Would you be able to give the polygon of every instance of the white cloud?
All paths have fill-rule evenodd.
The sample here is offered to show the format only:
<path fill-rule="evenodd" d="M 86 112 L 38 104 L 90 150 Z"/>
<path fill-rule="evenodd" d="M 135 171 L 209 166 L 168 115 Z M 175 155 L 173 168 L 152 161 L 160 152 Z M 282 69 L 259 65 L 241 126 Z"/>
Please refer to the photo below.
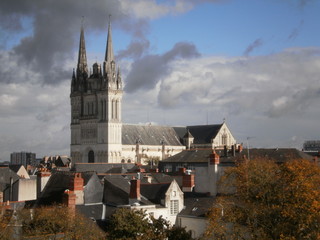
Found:
<path fill-rule="evenodd" d="M 179 0 L 171 1 L 167 1 L 161 4 L 154 0 L 138 0 L 134 1 L 128 0 L 124 0 L 122 1 L 121 2 L 121 7 L 125 13 L 126 12 L 129 15 L 134 15 L 135 18 L 141 18 L 154 19 L 162 17 L 169 14 L 178 14 L 186 12 L 192 9 L 194 5 L 187 1 Z"/>
<path fill-rule="evenodd" d="M 301 147 L 304 140 L 316 138 L 316 131 L 320 114 L 316 109 L 320 109 L 320 62 L 319 49 L 298 49 L 287 50 L 273 55 L 254 57 L 204 57 L 173 60 L 168 71 L 153 88 L 147 89 L 142 88 L 133 93 L 125 93 L 123 103 L 123 121 L 127 123 L 136 123 L 149 122 L 172 125 L 188 125 L 214 123 L 220 123 L 224 117 L 239 142 L 244 141 L 249 136 L 256 136 L 250 142 L 250 146 L 263 147 Z M 0 106 L 0 136 L 0 159 L 8 160 L 10 152 L 23 150 L 36 152 L 40 156 L 52 154 L 69 154 L 70 134 L 69 126 L 70 122 L 70 104 L 69 100 L 70 80 L 66 80 L 56 85 L 42 85 L 38 81 L 15 83 L 0 83 L 0 96 L 2 100 Z M 122 77 L 126 79 L 125 72 Z M 17 72 L 18 76 L 23 73 Z"/>

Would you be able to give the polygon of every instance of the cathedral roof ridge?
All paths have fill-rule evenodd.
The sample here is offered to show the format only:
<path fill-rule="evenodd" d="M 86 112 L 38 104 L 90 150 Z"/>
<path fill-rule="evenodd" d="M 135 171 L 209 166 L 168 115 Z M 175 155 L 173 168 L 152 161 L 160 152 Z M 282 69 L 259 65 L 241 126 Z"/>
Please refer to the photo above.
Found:
<path fill-rule="evenodd" d="M 186 126 L 187 128 L 194 127 L 214 127 L 221 126 L 225 123 L 224 122 L 222 123 L 214 124 L 210 124 L 196 125 L 190 125 Z"/>

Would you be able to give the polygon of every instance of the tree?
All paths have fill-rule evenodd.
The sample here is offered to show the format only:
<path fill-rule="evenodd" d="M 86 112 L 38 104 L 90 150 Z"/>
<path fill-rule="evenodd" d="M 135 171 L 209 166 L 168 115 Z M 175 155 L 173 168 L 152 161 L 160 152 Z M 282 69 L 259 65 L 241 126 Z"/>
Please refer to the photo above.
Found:
<path fill-rule="evenodd" d="M 23 209 L 18 212 L 18 218 L 21 223 L 22 227 L 22 235 L 26 238 L 32 236 L 42 236 L 49 235 L 52 237 L 49 239 L 55 239 L 58 235 L 60 239 L 105 239 L 105 235 L 91 220 L 87 219 L 79 213 L 70 212 L 69 208 L 62 206 L 51 206 L 49 207 L 43 207 L 32 209 Z"/>
<path fill-rule="evenodd" d="M 181 227 L 177 227 L 175 226 L 171 228 L 167 233 L 168 240 L 192 240 L 193 238 L 191 236 L 191 231 L 187 232 L 185 228 Z"/>
<path fill-rule="evenodd" d="M 6 206 L 5 206 L 1 204 L 0 207 L 0 239 L 7 240 L 11 239 L 11 237 L 13 233 L 12 229 L 10 225 L 13 214 L 13 210 L 7 209 Z"/>
<path fill-rule="evenodd" d="M 175 240 L 184 239 L 191 239 L 191 234 L 186 232 L 185 229 L 176 227 L 170 228 L 169 224 L 166 220 L 161 217 L 157 219 L 150 215 L 148 216 L 145 211 L 139 210 L 133 210 L 126 208 L 119 208 L 111 217 L 108 227 L 108 239 L 120 239 L 143 240 L 159 240 L 166 239 L 170 240 L 177 239 Z M 181 233 L 182 238 L 178 238 L 177 232 Z"/>
<path fill-rule="evenodd" d="M 237 167 L 226 170 L 221 182 L 223 188 L 235 187 L 234 194 L 219 196 L 209 216 L 209 224 L 205 235 L 209 238 L 224 239 L 230 237 L 237 239 L 320 239 L 320 167 L 307 161 L 292 161 L 281 164 L 277 164 L 268 160 L 260 159 L 246 162 L 238 165 Z"/>

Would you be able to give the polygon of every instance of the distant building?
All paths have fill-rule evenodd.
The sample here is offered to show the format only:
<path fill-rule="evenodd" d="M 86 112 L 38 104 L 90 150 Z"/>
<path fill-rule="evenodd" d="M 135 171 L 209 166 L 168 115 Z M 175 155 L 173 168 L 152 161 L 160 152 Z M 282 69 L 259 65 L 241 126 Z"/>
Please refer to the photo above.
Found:
<path fill-rule="evenodd" d="M 26 169 L 28 165 L 35 166 L 37 165 L 36 156 L 36 154 L 35 153 L 27 152 L 13 152 L 15 153 L 11 153 L 10 161 L 10 165 L 23 165 Z"/>
<path fill-rule="evenodd" d="M 303 145 L 303 150 L 306 151 L 320 151 L 320 140 L 311 140 L 309 141 L 305 141 Z"/>
<path fill-rule="evenodd" d="M 308 154 L 316 158 L 315 159 L 320 157 L 320 140 L 308 140 L 310 141 L 305 141 L 303 145 L 303 151 Z"/>

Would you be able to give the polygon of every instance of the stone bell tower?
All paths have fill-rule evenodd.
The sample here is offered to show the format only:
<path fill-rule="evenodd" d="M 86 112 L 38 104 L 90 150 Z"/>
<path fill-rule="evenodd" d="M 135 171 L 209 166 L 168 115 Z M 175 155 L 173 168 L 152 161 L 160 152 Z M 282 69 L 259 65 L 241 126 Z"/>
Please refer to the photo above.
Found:
<path fill-rule="evenodd" d="M 81 28 L 78 60 L 77 69 L 73 71 L 70 99 L 71 99 L 71 143 L 70 150 L 73 163 L 96 163 L 100 162 L 109 163 L 114 163 L 121 162 L 122 148 L 122 132 L 121 109 L 123 90 L 120 68 L 117 68 L 114 56 L 112 43 L 111 24 L 109 21 L 105 58 L 102 69 L 100 64 L 94 63 L 89 75 L 88 71 L 85 42 L 83 25 Z"/>

